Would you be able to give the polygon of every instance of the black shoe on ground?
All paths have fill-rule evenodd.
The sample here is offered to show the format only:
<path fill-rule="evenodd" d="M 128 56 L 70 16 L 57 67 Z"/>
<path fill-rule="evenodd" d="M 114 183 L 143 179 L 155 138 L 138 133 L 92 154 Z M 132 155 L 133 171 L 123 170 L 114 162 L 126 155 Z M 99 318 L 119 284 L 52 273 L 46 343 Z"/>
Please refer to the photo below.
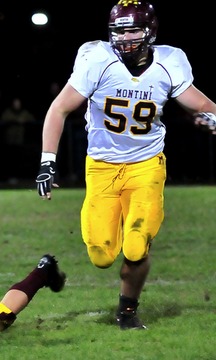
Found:
<path fill-rule="evenodd" d="M 128 310 L 117 312 L 116 320 L 121 330 L 125 330 L 130 329 L 137 330 L 142 329 L 144 330 L 148 328 L 141 322 L 136 313 L 136 310 L 132 309 L 128 309 Z"/>
<path fill-rule="evenodd" d="M 11 326 L 16 319 L 16 315 L 12 312 L 8 313 L 3 312 L 1 313 L 0 314 L 0 332 L 5 330 L 10 326 Z"/>
<path fill-rule="evenodd" d="M 66 279 L 66 274 L 60 270 L 58 266 L 58 262 L 55 258 L 55 256 L 52 256 L 48 254 L 45 254 L 40 260 L 37 266 L 38 269 L 42 269 L 47 271 L 48 277 L 48 278 L 47 282 L 45 286 L 50 288 L 53 292 L 57 292 L 61 291 L 64 287 Z"/>

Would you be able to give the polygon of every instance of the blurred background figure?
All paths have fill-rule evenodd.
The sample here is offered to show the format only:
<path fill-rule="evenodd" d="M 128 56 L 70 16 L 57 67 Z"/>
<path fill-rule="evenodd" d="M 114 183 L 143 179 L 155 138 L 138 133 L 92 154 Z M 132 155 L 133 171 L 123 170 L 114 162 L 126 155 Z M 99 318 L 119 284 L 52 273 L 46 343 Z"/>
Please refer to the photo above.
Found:
<path fill-rule="evenodd" d="M 21 176 L 22 168 L 20 163 L 20 159 L 22 159 L 25 151 L 26 151 L 25 146 L 28 137 L 27 132 L 29 132 L 28 128 L 28 124 L 34 124 L 36 121 L 34 114 L 29 111 L 23 104 L 22 99 L 18 97 L 14 97 L 8 107 L 2 110 L 0 117 L 1 133 L 1 138 L 2 146 L 4 150 L 4 155 L 2 161 L 4 164 L 4 179 L 2 180 L 7 180 L 9 183 L 14 184 L 18 182 L 18 177 Z M 31 128 L 32 133 L 33 128 Z"/>
<path fill-rule="evenodd" d="M 36 120 L 34 115 L 30 111 L 24 107 L 20 98 L 16 97 L 12 99 L 12 100 L 10 105 L 6 108 L 3 111 L 0 118 L 2 124 L 5 124 L 4 139 L 5 145 L 13 145 L 18 146 L 24 144 L 25 136 L 25 124 L 30 122 L 34 122 Z"/>
<path fill-rule="evenodd" d="M 40 90 L 39 96 L 36 101 L 35 112 L 36 116 L 39 121 L 43 121 L 45 115 L 48 107 L 49 107 L 51 103 L 61 90 L 61 86 L 57 81 L 53 80 L 50 82 Z M 40 99 L 38 102 L 38 98 Z"/>
<path fill-rule="evenodd" d="M 58 82 L 54 81 L 52 83 L 51 81 L 50 88 L 50 101 L 52 102 L 56 96 L 57 96 L 61 89 L 61 88 Z"/>

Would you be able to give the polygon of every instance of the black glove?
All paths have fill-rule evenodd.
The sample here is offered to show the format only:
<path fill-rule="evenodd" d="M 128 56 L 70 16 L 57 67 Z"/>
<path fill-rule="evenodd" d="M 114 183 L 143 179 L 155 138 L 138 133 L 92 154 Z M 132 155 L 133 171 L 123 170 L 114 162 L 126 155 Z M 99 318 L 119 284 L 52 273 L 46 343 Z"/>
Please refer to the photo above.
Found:
<path fill-rule="evenodd" d="M 48 195 L 46 194 L 51 192 L 52 185 L 55 184 L 57 188 L 58 186 L 56 183 L 56 163 L 53 161 L 43 161 L 45 162 L 41 162 L 40 170 L 36 179 L 37 187 L 38 192 L 40 196 L 46 196 Z"/>

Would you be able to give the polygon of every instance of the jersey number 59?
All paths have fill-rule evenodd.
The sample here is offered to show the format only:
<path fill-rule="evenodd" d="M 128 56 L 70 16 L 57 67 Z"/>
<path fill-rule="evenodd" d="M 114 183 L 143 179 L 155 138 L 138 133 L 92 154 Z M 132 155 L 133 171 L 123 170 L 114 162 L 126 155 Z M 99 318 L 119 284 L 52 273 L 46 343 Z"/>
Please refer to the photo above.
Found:
<path fill-rule="evenodd" d="M 156 113 L 156 106 L 154 102 L 142 100 L 135 104 L 132 113 L 132 117 L 137 123 L 137 125 L 131 125 L 130 128 L 131 133 L 135 135 L 140 135 L 147 134 L 151 129 L 151 125 Z M 113 124 L 110 120 L 104 120 L 104 123 L 108 130 L 117 133 L 123 133 L 126 129 L 128 123 L 128 119 L 124 112 L 117 112 L 113 111 L 115 106 L 125 108 L 129 108 L 130 100 L 120 99 L 107 98 L 106 101 L 104 110 L 105 114 L 114 119 L 117 120 L 117 124 Z"/>

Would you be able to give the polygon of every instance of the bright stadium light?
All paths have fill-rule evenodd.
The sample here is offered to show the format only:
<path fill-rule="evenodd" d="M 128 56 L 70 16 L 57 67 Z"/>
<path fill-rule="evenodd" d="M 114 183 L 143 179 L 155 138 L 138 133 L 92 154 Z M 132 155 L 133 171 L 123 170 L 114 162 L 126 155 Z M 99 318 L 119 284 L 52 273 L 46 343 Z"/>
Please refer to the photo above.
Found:
<path fill-rule="evenodd" d="M 41 12 L 37 12 L 39 13 L 34 13 L 31 18 L 32 21 L 34 25 L 43 25 L 47 24 L 48 20 L 48 18 L 46 14 Z"/>

